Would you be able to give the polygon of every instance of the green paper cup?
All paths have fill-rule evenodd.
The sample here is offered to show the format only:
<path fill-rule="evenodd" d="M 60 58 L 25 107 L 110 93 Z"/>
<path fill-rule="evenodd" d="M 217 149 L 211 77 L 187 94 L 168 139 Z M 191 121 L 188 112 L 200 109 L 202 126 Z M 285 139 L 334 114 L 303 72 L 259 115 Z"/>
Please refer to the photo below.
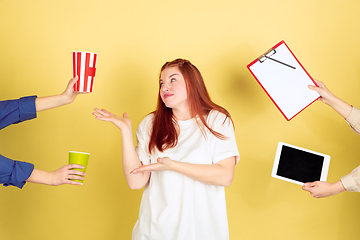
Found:
<path fill-rule="evenodd" d="M 88 153 L 72 151 L 69 151 L 69 164 L 78 164 L 84 166 L 84 169 L 73 168 L 74 170 L 78 170 L 84 172 L 85 174 L 87 167 L 88 161 L 90 154 Z M 70 179 L 73 181 L 79 182 L 83 183 L 84 180 Z"/>

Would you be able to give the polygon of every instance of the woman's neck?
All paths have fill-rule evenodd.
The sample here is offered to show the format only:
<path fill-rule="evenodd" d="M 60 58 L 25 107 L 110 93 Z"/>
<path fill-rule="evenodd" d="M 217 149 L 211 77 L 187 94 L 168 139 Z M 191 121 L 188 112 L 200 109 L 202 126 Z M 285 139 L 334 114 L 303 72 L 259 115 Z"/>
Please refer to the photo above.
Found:
<path fill-rule="evenodd" d="M 188 120 L 192 118 L 193 118 L 190 113 L 189 109 L 185 110 L 176 109 L 172 109 L 173 113 L 173 114 L 177 120 L 183 121 Z"/>

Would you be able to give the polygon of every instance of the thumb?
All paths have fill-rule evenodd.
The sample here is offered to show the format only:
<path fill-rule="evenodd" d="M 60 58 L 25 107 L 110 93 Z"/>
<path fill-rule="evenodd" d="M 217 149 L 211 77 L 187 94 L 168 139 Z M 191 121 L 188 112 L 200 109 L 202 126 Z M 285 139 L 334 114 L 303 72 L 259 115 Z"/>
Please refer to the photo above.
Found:
<path fill-rule="evenodd" d="M 70 84 L 73 85 L 77 82 L 79 78 L 77 77 L 79 76 L 77 76 L 73 77 L 70 81 Z"/>
<path fill-rule="evenodd" d="M 317 90 L 317 87 L 313 85 L 308 85 L 308 88 L 312 90 Z"/>

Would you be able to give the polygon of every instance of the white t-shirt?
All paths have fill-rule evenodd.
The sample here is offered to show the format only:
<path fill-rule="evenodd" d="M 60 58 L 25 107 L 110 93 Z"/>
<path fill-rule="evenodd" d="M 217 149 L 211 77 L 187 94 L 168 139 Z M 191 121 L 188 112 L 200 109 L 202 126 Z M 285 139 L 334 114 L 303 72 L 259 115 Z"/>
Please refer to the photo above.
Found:
<path fill-rule="evenodd" d="M 139 217 L 134 227 L 132 236 L 132 240 L 225 240 L 229 239 L 228 225 L 224 187 L 220 186 L 205 184 L 173 171 L 155 171 L 151 173 L 149 182 L 145 187 L 142 198 L 139 213 Z M 211 111 L 207 119 L 208 125 L 214 130 L 229 138 L 225 140 L 221 140 L 213 135 L 206 129 L 206 139 L 194 119 L 183 121 L 178 121 L 180 132 L 177 145 L 173 148 L 161 152 L 157 150 L 150 156 L 148 149 L 150 133 L 154 115 L 150 114 L 142 121 L 137 130 L 137 141 L 136 152 L 144 165 L 156 163 L 158 157 L 167 157 L 176 161 L 197 164 L 214 164 L 229 157 L 236 156 L 236 164 L 239 159 L 239 153 L 237 148 L 233 126 L 229 118 L 224 123 L 225 115 L 216 111 Z"/>

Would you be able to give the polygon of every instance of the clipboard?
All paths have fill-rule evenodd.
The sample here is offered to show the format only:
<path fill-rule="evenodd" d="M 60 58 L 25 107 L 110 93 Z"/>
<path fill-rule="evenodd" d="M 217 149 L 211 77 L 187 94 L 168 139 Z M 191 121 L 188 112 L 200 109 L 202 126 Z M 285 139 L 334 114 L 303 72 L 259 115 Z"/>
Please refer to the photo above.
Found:
<path fill-rule="evenodd" d="M 301 64 L 283 40 L 248 65 L 246 66 L 260 85 L 276 106 L 287 120 L 289 121 L 318 99 L 320 98 L 320 95 L 315 91 L 309 89 L 307 85 L 317 85 L 313 79 Z"/>

